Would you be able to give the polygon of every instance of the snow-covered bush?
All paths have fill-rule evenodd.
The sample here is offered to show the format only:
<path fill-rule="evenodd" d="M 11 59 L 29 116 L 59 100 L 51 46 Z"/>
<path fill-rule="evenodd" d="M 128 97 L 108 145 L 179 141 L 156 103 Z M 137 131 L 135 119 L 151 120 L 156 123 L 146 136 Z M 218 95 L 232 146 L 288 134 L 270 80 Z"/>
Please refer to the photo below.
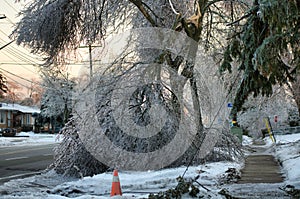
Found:
<path fill-rule="evenodd" d="M 288 119 L 288 124 L 291 126 L 299 126 L 300 124 L 300 119 L 298 111 L 295 109 L 292 109 L 288 110 L 288 117 L 287 121 Z"/>
<path fill-rule="evenodd" d="M 237 136 L 233 135 L 232 133 L 225 130 L 224 129 L 220 135 L 220 138 L 216 144 L 213 150 L 206 156 L 205 161 L 208 162 L 228 161 L 243 161 L 244 155 L 242 151 L 242 146 L 240 141 Z"/>
<path fill-rule="evenodd" d="M 203 164 L 208 162 L 229 161 L 235 162 L 239 162 L 243 161 L 244 157 L 242 150 L 242 146 L 240 140 L 234 135 L 227 130 L 229 129 L 217 130 L 222 131 L 215 134 L 219 137 L 215 137 L 216 143 L 207 142 L 200 145 L 196 149 L 190 147 L 183 156 L 179 158 L 168 167 L 176 167 L 184 165 L 186 166 Z M 205 129 L 206 133 L 212 133 L 210 129 Z M 212 144 L 211 149 L 207 150 Z"/>
<path fill-rule="evenodd" d="M 269 118 L 273 129 L 278 128 L 282 126 L 288 126 L 290 118 L 290 110 L 294 110 L 297 111 L 297 107 L 293 99 L 288 93 L 286 88 L 277 86 L 273 88 L 275 90 L 273 95 L 270 97 L 263 97 L 259 96 L 255 98 L 251 97 L 247 101 L 244 106 L 243 111 L 240 112 L 238 116 L 238 122 L 241 127 L 249 131 L 250 135 L 257 137 L 261 136 L 261 130 L 266 128 L 263 118 Z M 274 118 L 275 116 L 279 117 L 277 123 L 275 123 Z"/>
<path fill-rule="evenodd" d="M 68 176 L 76 177 L 91 176 L 97 174 L 102 173 L 108 169 L 108 167 L 100 162 L 96 159 L 85 149 L 84 145 L 79 138 L 74 120 L 71 117 L 71 119 L 62 130 L 61 133 L 63 135 L 63 139 L 61 143 L 55 148 L 54 162 L 51 166 L 57 173 L 62 174 Z"/>

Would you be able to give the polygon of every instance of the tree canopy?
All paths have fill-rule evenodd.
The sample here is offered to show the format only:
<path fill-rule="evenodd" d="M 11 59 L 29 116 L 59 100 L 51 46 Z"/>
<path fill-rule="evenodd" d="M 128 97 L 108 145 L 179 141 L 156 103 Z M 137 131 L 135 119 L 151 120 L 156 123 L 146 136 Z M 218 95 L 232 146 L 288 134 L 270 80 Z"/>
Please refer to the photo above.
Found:
<path fill-rule="evenodd" d="M 284 84 L 294 79 L 299 64 L 299 1 L 282 0 L 226 1 L 221 0 L 169 1 L 132 0 L 124 1 L 100 0 L 83 1 L 53 0 L 34 1 L 22 12 L 23 18 L 18 24 L 13 34 L 17 39 L 17 43 L 31 47 L 33 51 L 45 55 L 49 65 L 55 62 L 63 62 L 66 55 L 78 48 L 80 43 L 93 43 L 101 40 L 111 33 L 130 26 L 141 27 L 146 26 L 170 28 L 177 31 L 182 31 L 197 41 L 202 41 L 205 46 L 210 49 L 216 45 L 223 46 L 226 42 L 222 42 L 220 34 L 231 30 L 231 36 L 228 36 L 227 47 L 225 51 L 221 71 L 232 69 L 231 63 L 236 60 L 240 63 L 239 70 L 243 71 L 242 80 L 237 91 L 234 104 L 233 115 L 241 110 L 243 104 L 250 94 L 256 96 L 260 94 L 269 96 L 272 92 L 272 84 Z M 250 5 L 248 12 L 242 11 Z"/>
<path fill-rule="evenodd" d="M 50 118 L 56 120 L 61 119 L 60 125 L 64 125 L 68 120 L 72 110 L 72 91 L 76 83 L 68 77 L 68 75 L 63 74 L 60 70 L 56 70 L 52 69 L 53 70 L 44 70 L 42 78 L 43 78 L 43 86 L 46 88 L 42 96 L 41 103 L 41 115 L 45 118 Z"/>
<path fill-rule="evenodd" d="M 124 1 L 102 0 L 81 1 L 81 0 L 72 1 L 66 0 L 41 0 L 39 1 L 34 1 L 26 8 L 22 12 L 22 18 L 13 32 L 12 37 L 15 37 L 18 44 L 22 44 L 31 48 L 33 52 L 41 54 L 45 56 L 49 64 L 64 61 L 65 56 L 74 50 L 78 48 L 81 43 L 90 44 L 101 41 L 111 34 L 130 27 L 136 28 L 141 27 L 157 27 L 168 28 L 185 33 L 197 41 L 204 41 L 208 47 L 220 42 L 217 33 L 224 33 L 226 28 L 219 26 L 225 23 L 229 23 L 236 19 L 241 11 L 240 9 L 246 7 L 246 3 L 241 0 L 234 1 L 214 0 L 196 0 L 192 1 L 166 0 L 161 1 L 143 0 L 128 0 Z"/>

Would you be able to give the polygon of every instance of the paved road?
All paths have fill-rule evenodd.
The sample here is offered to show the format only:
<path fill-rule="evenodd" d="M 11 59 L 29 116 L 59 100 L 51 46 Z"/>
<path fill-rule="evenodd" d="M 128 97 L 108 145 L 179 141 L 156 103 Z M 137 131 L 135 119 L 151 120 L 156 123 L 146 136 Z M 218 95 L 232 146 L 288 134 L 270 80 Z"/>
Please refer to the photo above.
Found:
<path fill-rule="evenodd" d="M 47 168 L 53 161 L 53 149 L 56 144 L 47 144 L 49 145 L 31 146 L 20 146 L 0 147 L 0 184 L 1 184 L 13 178 L 18 178 L 38 173 L 43 170 Z"/>

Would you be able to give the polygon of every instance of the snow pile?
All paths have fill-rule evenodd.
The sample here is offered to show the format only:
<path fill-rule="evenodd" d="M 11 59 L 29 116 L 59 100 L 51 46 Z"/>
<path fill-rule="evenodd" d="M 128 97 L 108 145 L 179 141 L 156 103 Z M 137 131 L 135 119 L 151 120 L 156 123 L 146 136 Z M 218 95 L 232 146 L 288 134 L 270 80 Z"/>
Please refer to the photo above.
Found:
<path fill-rule="evenodd" d="M 290 184 L 294 184 L 300 188 L 300 137 L 300 133 L 296 134 L 284 135 L 277 135 L 276 138 L 277 142 L 276 143 L 275 151 L 275 155 L 280 162 L 283 168 L 283 170 L 286 175 L 286 183 Z M 270 145 L 270 141 L 268 141 L 269 143 Z"/>
<path fill-rule="evenodd" d="M 33 132 L 20 132 L 14 137 L 0 137 L 0 147 L 3 146 L 8 146 L 19 145 L 17 146 L 26 145 L 41 145 L 46 144 L 57 143 L 61 141 L 62 139 L 60 134 L 37 134 Z"/>
<path fill-rule="evenodd" d="M 250 137 L 243 135 L 242 145 L 244 146 L 248 145 L 252 145 L 253 143 L 253 139 Z"/>
<path fill-rule="evenodd" d="M 90 177 L 85 177 L 81 179 L 63 179 L 68 182 L 62 183 L 58 175 L 52 171 L 41 175 L 28 178 L 21 180 L 13 180 L 4 184 L 0 189 L 0 193 L 2 193 L 2 198 L 19 198 L 17 199 L 32 198 L 36 199 L 39 198 L 59 199 L 68 198 L 91 198 L 98 199 L 109 198 L 110 194 L 112 179 L 112 172 L 108 172 Z M 187 167 L 178 167 L 180 168 L 165 169 L 157 171 L 139 172 L 119 171 L 119 177 L 122 188 L 123 196 L 118 198 L 147 198 L 150 193 L 157 193 L 175 187 L 177 184 L 176 178 L 183 175 Z M 227 162 L 220 162 L 216 163 L 211 163 L 200 166 L 194 166 L 189 168 L 184 176 L 185 179 L 194 179 L 196 176 L 201 175 L 197 181 L 210 190 L 210 191 L 200 187 L 200 191 L 207 192 L 214 198 L 222 198 L 217 194 L 218 190 L 216 187 L 219 183 L 219 180 L 229 168 L 238 168 L 241 166 L 237 163 Z M 60 184 L 56 186 L 55 184 Z"/>

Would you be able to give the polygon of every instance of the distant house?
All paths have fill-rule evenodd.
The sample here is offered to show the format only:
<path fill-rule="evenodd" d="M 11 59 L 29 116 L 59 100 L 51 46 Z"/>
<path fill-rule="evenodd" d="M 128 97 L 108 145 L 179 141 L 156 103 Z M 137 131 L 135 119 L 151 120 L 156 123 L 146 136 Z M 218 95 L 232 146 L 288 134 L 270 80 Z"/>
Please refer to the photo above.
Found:
<path fill-rule="evenodd" d="M 34 130 L 34 122 L 35 118 L 33 116 L 40 112 L 40 109 L 32 107 L 24 106 L 17 104 L 0 103 L 0 128 L 14 128 L 18 130 L 19 131 L 27 131 Z"/>

